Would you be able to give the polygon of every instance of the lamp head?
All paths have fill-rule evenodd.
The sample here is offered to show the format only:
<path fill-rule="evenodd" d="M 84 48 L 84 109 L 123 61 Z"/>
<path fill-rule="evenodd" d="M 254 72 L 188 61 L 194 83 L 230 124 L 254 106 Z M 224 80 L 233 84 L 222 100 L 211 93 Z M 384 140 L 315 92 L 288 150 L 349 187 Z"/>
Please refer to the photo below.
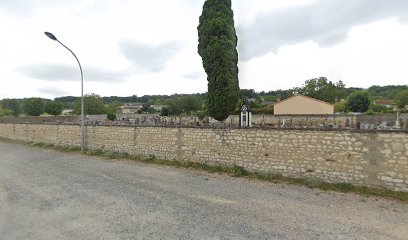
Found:
<path fill-rule="evenodd" d="M 44 32 L 46 36 L 55 41 L 59 41 L 57 39 L 52 33 L 48 32 Z"/>

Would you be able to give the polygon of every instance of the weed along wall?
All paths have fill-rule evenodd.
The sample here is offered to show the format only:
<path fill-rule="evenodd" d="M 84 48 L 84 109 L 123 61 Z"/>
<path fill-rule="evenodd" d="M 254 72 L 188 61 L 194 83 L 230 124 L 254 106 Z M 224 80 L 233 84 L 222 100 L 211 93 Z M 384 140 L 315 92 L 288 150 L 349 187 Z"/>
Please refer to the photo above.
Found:
<path fill-rule="evenodd" d="M 408 132 L 377 132 L 333 131 L 236 129 L 167 128 L 157 127 L 141 127 L 87 126 L 86 131 L 86 147 L 90 149 L 101 149 L 125 152 L 137 155 L 153 155 L 158 158 L 171 160 L 175 159 L 216 164 L 225 164 L 241 166 L 250 171 L 282 173 L 286 176 L 297 177 L 311 176 L 330 182 L 347 182 L 360 185 L 383 187 L 399 191 L 408 191 Z M 48 143 L 65 146 L 80 146 L 80 127 L 75 125 L 40 125 L 18 124 L 0 124 L 0 137 L 18 140 Z"/>

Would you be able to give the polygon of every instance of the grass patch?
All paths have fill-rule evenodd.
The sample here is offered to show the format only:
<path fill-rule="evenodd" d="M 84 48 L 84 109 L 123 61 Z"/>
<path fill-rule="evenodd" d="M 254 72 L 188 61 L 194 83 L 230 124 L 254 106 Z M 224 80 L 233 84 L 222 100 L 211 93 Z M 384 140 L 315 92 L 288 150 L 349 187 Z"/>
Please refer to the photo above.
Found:
<path fill-rule="evenodd" d="M 358 186 L 348 183 L 327 183 L 317 178 L 311 177 L 294 178 L 282 176 L 282 173 L 276 172 L 250 172 L 244 169 L 243 167 L 235 165 L 219 165 L 178 160 L 165 160 L 156 158 L 154 155 L 144 156 L 134 155 L 127 153 L 98 149 L 94 150 L 86 150 L 82 153 L 91 156 L 97 156 L 109 159 L 123 159 L 152 164 L 168 166 L 179 168 L 190 169 L 212 173 L 218 173 L 227 174 L 234 177 L 243 177 L 276 183 L 281 183 L 301 185 L 311 188 L 320 189 L 326 191 L 333 191 L 347 193 L 357 193 L 366 196 L 373 196 L 399 200 L 404 202 L 408 202 L 408 192 L 398 192 L 387 189 L 369 188 L 371 187 Z M 42 143 L 37 143 L 15 140 L 11 140 L 6 138 L 0 137 L 1 142 L 22 144 L 37 147 L 56 150 L 62 152 L 80 152 L 80 147 L 70 147 L 56 146 L 52 144 Z"/>
<path fill-rule="evenodd" d="M 46 143 L 42 143 L 41 142 L 37 143 L 32 143 L 31 145 L 35 147 L 47 148 L 51 148 L 55 147 L 55 145 Z"/>

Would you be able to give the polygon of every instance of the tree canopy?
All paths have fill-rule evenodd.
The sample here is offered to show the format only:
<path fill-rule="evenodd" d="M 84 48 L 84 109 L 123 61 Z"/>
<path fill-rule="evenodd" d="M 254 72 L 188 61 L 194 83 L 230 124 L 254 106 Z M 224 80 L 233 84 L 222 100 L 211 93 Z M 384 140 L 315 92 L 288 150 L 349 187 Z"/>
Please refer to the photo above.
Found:
<path fill-rule="evenodd" d="M 101 114 L 105 114 L 106 113 L 105 106 L 102 99 L 99 95 L 93 94 L 88 94 L 84 96 L 84 114 L 95 115 Z M 80 98 L 75 102 L 74 111 L 77 115 L 81 114 L 81 100 Z"/>
<path fill-rule="evenodd" d="M 371 99 L 370 94 L 366 91 L 359 91 L 351 93 L 347 99 L 347 103 L 346 107 L 348 111 L 353 112 L 366 112 L 369 108 L 371 104 Z"/>
<path fill-rule="evenodd" d="M 210 116 L 217 120 L 222 121 L 226 119 L 235 109 L 238 98 L 239 91 L 238 74 L 238 53 L 236 48 L 238 39 L 236 33 L 233 19 L 234 15 L 231 6 L 231 0 L 206 0 L 204 4 L 202 14 L 199 19 L 198 34 L 199 39 L 198 48 L 198 52 L 202 59 L 203 66 L 207 74 L 208 88 L 208 112 Z"/>
<path fill-rule="evenodd" d="M 32 116 L 39 116 L 44 113 L 44 109 L 45 105 L 44 100 L 40 98 L 31 98 L 27 100 L 26 100 L 23 106 L 23 109 L 26 114 Z"/>
<path fill-rule="evenodd" d="M 179 115 L 183 113 L 185 113 L 189 116 L 193 111 L 197 111 L 201 109 L 202 105 L 202 101 L 200 97 L 190 95 L 192 96 L 186 96 L 178 97 L 168 102 L 169 107 L 162 111 L 161 115 Z"/>
<path fill-rule="evenodd" d="M 10 110 L 12 115 L 15 116 L 19 116 L 22 112 L 22 110 L 19 102 L 15 99 L 5 99 L 1 101 L 1 105 L 3 109 L 8 110 Z"/>
<path fill-rule="evenodd" d="M 316 78 L 308 80 L 304 83 L 303 87 L 300 88 L 299 91 L 300 94 L 314 98 L 331 103 L 337 102 L 345 98 L 345 84 L 341 80 L 336 83 L 328 80 L 324 77 L 319 77 L 321 78 Z"/>
<path fill-rule="evenodd" d="M 63 103 L 58 102 L 54 101 L 47 101 L 45 105 L 45 112 L 52 115 L 57 116 L 61 114 L 63 110 L 64 107 Z"/>
<path fill-rule="evenodd" d="M 368 91 L 373 98 L 390 99 L 395 99 L 402 91 L 406 91 L 408 90 L 408 86 L 401 85 L 397 86 L 395 85 L 381 86 L 377 86 L 375 85 L 368 88 Z"/>
<path fill-rule="evenodd" d="M 408 90 L 407 90 L 400 92 L 397 96 L 395 100 L 395 102 L 396 106 L 400 109 L 405 109 L 408 104 Z"/>
<path fill-rule="evenodd" d="M 0 117 L 5 117 L 10 116 L 12 115 L 12 111 L 7 109 L 3 109 L 1 105 L 0 106 Z"/>

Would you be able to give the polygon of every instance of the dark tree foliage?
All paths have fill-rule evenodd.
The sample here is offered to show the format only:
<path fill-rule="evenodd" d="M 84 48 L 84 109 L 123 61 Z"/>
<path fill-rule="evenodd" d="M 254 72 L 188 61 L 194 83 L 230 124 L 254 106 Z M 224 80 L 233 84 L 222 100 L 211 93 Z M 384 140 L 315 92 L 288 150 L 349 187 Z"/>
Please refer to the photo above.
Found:
<path fill-rule="evenodd" d="M 7 109 L 3 109 L 0 103 L 0 117 L 7 117 L 12 115 L 12 111 Z"/>
<path fill-rule="evenodd" d="M 401 85 L 397 86 L 399 85 L 378 86 L 374 85 L 369 88 L 368 91 L 373 98 L 378 99 L 378 98 L 387 99 L 394 99 L 403 91 L 408 90 L 408 86 Z"/>
<path fill-rule="evenodd" d="M 164 107 L 161 109 L 160 116 L 169 116 L 169 109 L 167 107 Z"/>
<path fill-rule="evenodd" d="M 3 99 L 1 103 L 2 108 L 6 110 L 10 110 L 11 111 L 13 116 L 19 116 L 21 113 L 22 112 L 20 104 L 16 99 Z"/>
<path fill-rule="evenodd" d="M 353 112 L 366 112 L 369 108 L 371 104 L 371 100 L 370 95 L 367 91 L 356 91 L 358 92 L 353 92 L 352 94 L 348 96 L 346 107 L 348 111 Z"/>
<path fill-rule="evenodd" d="M 265 100 L 270 101 L 283 100 L 288 98 L 294 95 L 297 91 L 296 89 L 282 90 L 278 90 L 266 92 L 261 92 L 260 94 Z"/>
<path fill-rule="evenodd" d="M 203 104 L 203 100 L 199 97 L 197 96 L 191 95 L 189 96 L 184 96 L 178 97 L 169 101 L 168 102 L 168 115 L 179 115 L 183 113 L 185 113 L 188 115 L 201 109 Z"/>
<path fill-rule="evenodd" d="M 324 101 L 331 103 L 337 102 L 345 98 L 346 91 L 345 90 L 345 84 L 341 81 L 334 83 L 326 78 L 321 76 L 320 78 L 316 78 L 308 80 L 305 82 L 302 88 L 300 88 L 298 92 L 303 95 L 315 98 Z"/>
<path fill-rule="evenodd" d="M 105 106 L 100 96 L 95 94 L 88 94 L 84 96 L 84 114 L 96 115 L 101 114 L 105 114 L 106 112 Z M 77 115 L 81 114 L 81 100 L 80 98 L 75 102 L 74 111 Z"/>
<path fill-rule="evenodd" d="M 406 90 L 401 92 L 397 95 L 397 96 L 395 100 L 395 103 L 398 108 L 404 110 L 406 109 L 406 106 L 408 106 L 408 90 Z"/>
<path fill-rule="evenodd" d="M 217 120 L 222 121 L 226 119 L 230 114 L 234 112 L 238 98 L 239 91 L 238 74 L 238 65 L 237 38 L 234 25 L 233 12 L 231 8 L 231 0 L 206 0 L 203 7 L 203 12 L 199 19 L 198 34 L 199 39 L 198 52 L 202 58 L 203 66 L 207 74 L 208 86 L 208 111 L 209 115 Z"/>
<path fill-rule="evenodd" d="M 107 113 L 116 113 L 117 109 L 118 111 L 122 105 L 122 103 L 116 100 L 116 101 L 113 102 L 109 104 L 105 107 Z"/>
<path fill-rule="evenodd" d="M 31 98 L 26 100 L 23 106 L 23 109 L 26 114 L 32 116 L 40 116 L 43 112 L 44 114 L 44 100 L 40 98 Z"/>
<path fill-rule="evenodd" d="M 107 119 L 111 121 L 115 121 L 116 119 L 116 114 L 111 112 L 110 111 L 107 115 Z"/>
<path fill-rule="evenodd" d="M 48 101 L 45 105 L 45 112 L 52 115 L 57 116 L 61 114 L 63 110 L 64 106 L 64 104 L 60 102 L 50 101 Z"/>
<path fill-rule="evenodd" d="M 259 96 L 259 94 L 253 89 L 240 89 L 239 94 L 239 98 L 242 99 L 258 98 Z"/>

